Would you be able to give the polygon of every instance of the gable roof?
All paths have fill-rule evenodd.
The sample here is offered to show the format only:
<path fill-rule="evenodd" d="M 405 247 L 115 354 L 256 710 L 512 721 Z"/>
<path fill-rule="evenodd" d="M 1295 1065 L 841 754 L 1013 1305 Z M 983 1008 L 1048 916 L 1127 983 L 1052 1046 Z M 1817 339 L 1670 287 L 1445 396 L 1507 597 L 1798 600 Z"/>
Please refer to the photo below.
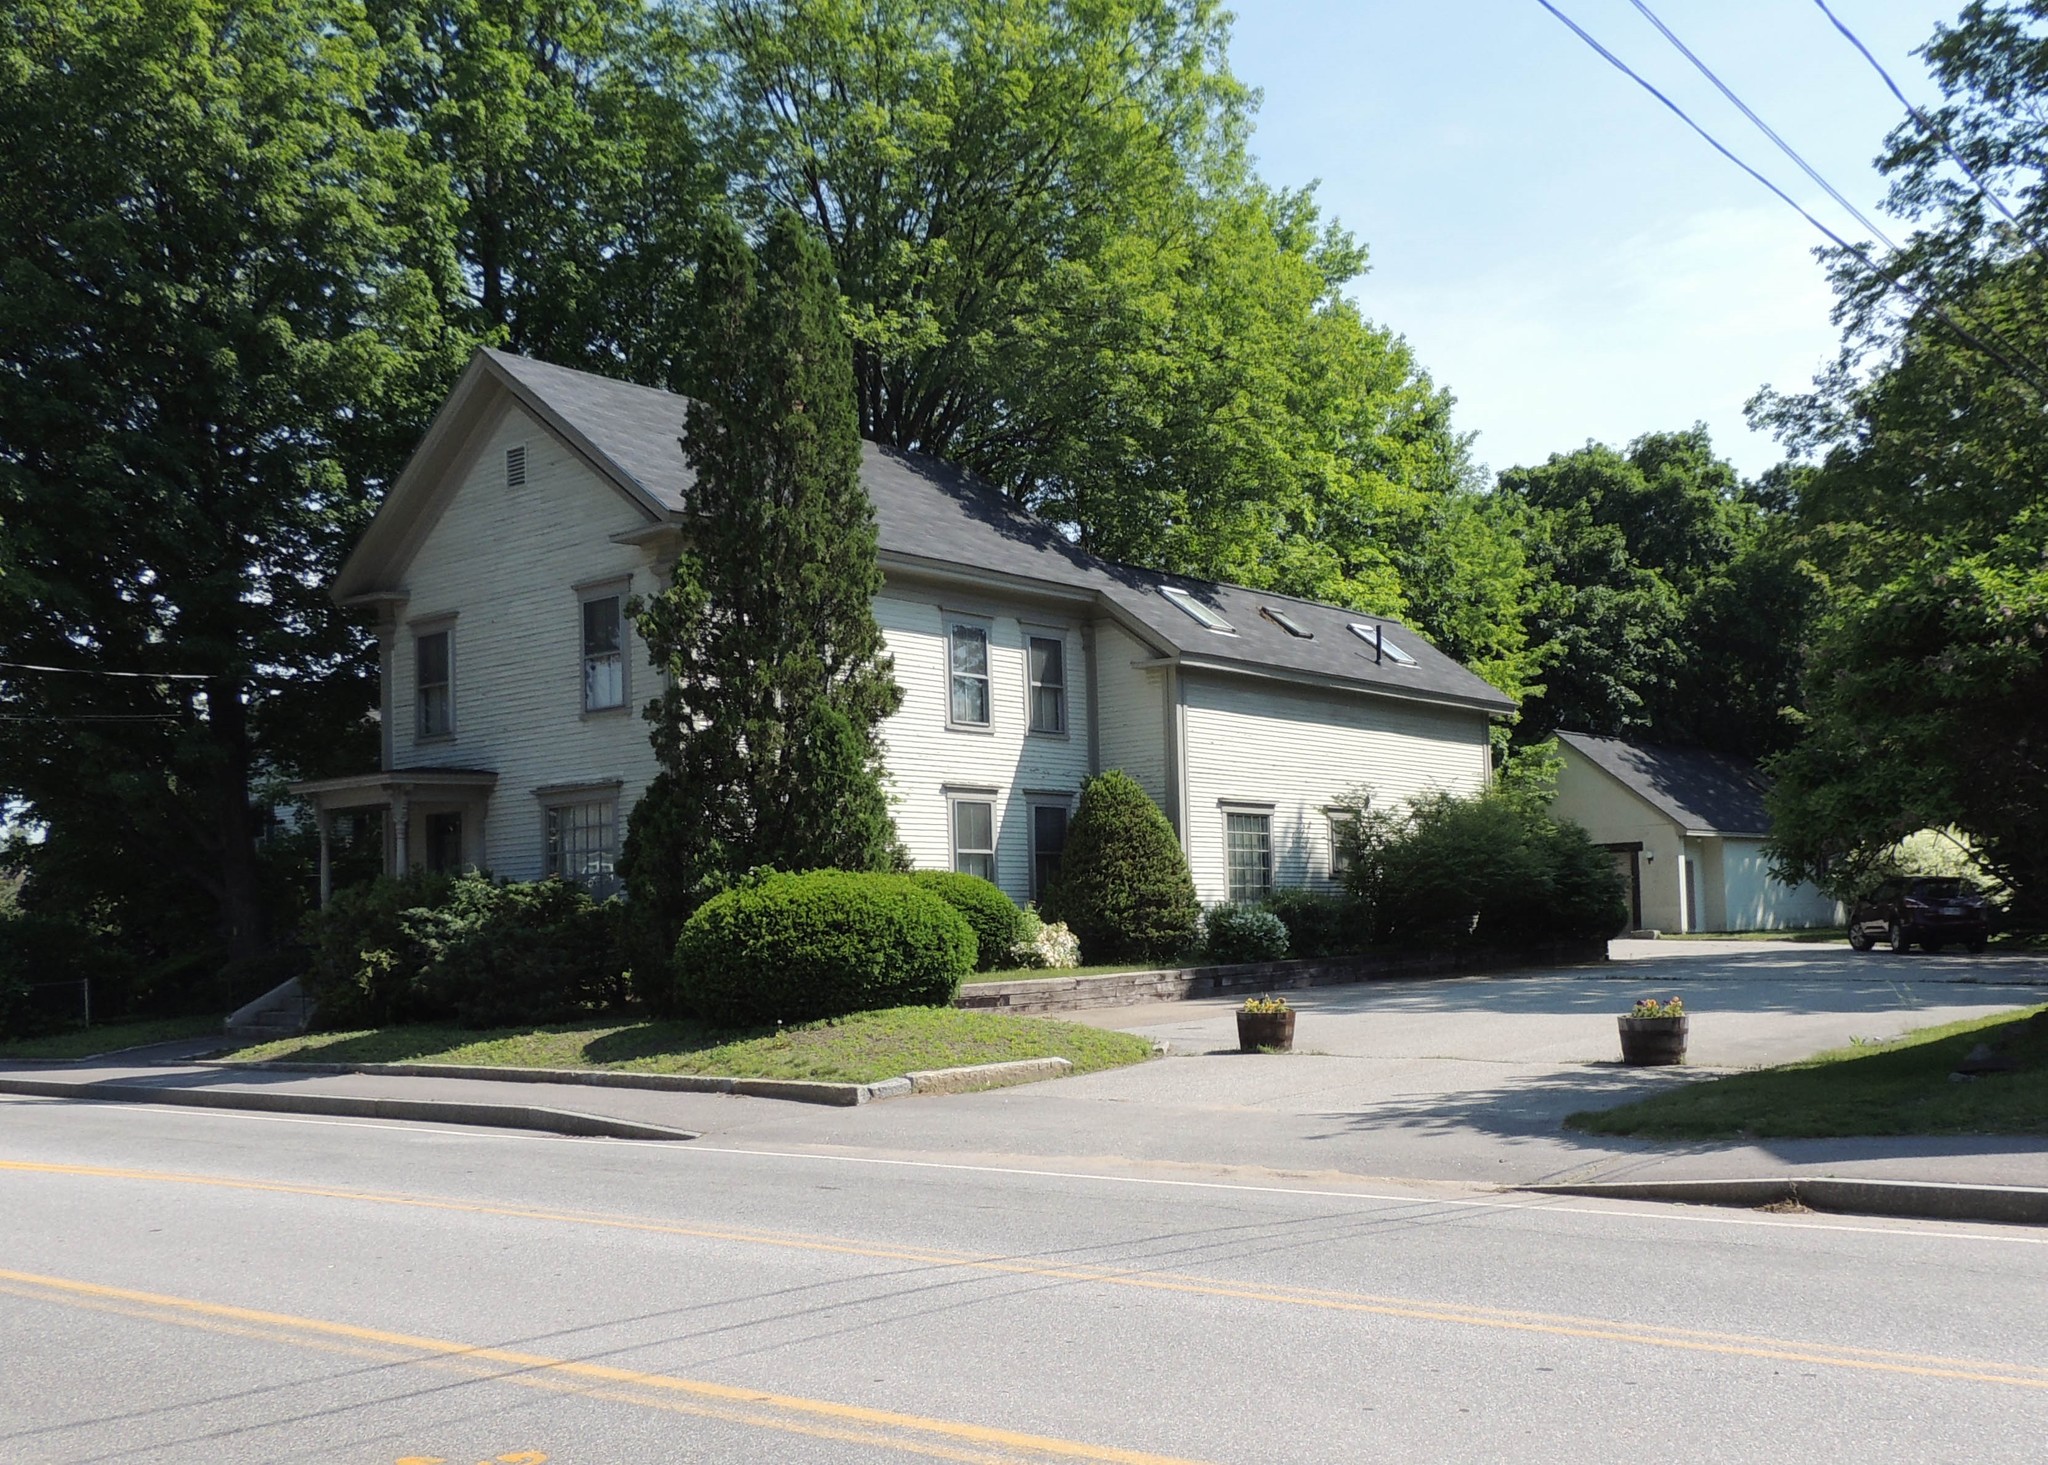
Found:
<path fill-rule="evenodd" d="M 1507 713 L 1512 701 L 1401 623 L 1300 599 L 1114 564 L 1087 553 L 1054 526 L 1020 509 L 992 486 L 939 459 L 867 441 L 861 474 L 876 511 L 879 549 L 885 568 L 992 577 L 1086 596 L 1156 649 L 1180 662 Z M 694 476 L 680 448 L 688 400 L 669 392 L 487 349 L 479 351 L 335 583 L 337 597 L 364 592 L 377 577 L 370 562 L 398 556 L 408 523 L 421 515 L 444 457 L 435 444 L 454 435 L 461 400 L 494 382 L 537 416 L 640 505 L 651 522 L 685 517 Z M 1224 617 L 1236 634 L 1208 630 L 1160 593 L 1163 586 L 1176 586 Z M 1354 622 L 1378 626 L 1415 664 L 1374 657 L 1373 648 L 1347 629 Z M 1270 605 L 1313 635 L 1297 638 L 1259 613 Z"/>
<path fill-rule="evenodd" d="M 1763 797 L 1769 785 L 1752 764 L 1705 749 L 1666 747 L 1580 733 L 1560 732 L 1560 740 L 1625 785 L 1629 790 L 1690 832 L 1753 836 L 1768 835 L 1771 825 Z"/>

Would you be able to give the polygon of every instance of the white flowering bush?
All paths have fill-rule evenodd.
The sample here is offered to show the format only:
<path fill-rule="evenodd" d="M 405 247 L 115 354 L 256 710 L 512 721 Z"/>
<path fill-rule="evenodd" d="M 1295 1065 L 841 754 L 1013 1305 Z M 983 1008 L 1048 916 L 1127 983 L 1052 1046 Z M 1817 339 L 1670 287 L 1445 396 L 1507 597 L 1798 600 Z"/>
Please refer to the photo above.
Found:
<path fill-rule="evenodd" d="M 1045 923 L 1033 908 L 1027 906 L 1023 911 L 1023 933 L 1011 951 L 1012 960 L 1019 967 L 1042 969 L 1074 968 L 1080 965 L 1079 939 L 1064 922 Z"/>

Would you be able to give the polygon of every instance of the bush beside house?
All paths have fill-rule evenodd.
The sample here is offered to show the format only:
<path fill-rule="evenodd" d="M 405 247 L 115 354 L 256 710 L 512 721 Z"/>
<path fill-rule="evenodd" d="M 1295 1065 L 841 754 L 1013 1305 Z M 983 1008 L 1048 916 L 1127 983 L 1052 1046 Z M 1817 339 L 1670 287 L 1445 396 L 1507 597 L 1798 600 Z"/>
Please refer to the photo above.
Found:
<path fill-rule="evenodd" d="M 795 1023 L 887 1007 L 950 1004 L 977 957 L 974 930 L 955 908 L 907 875 L 813 871 L 800 874 L 768 874 L 720 894 L 700 907 L 688 920 L 674 950 L 678 997 L 686 1010 L 719 1025 L 746 1026 Z"/>
<path fill-rule="evenodd" d="M 1013 961 L 1013 951 L 1025 935 L 1025 920 L 1021 908 L 997 886 L 983 878 L 962 873 L 926 870 L 912 872 L 910 877 L 917 885 L 945 901 L 963 916 L 974 931 L 979 949 L 974 970 L 987 971 L 1007 967 Z"/>
<path fill-rule="evenodd" d="M 1264 906 L 1223 903 L 1209 909 L 1204 916 L 1204 942 L 1209 960 L 1223 964 L 1248 963 L 1278 960 L 1289 955 L 1289 930 L 1277 914 Z"/>
<path fill-rule="evenodd" d="M 1066 923 L 1079 939 L 1082 959 L 1089 963 L 1174 959 L 1193 944 L 1201 913 L 1185 854 L 1168 820 L 1139 784 L 1127 774 L 1113 769 L 1086 781 L 1060 863 L 1040 906 L 1045 920 Z"/>
<path fill-rule="evenodd" d="M 301 982 L 318 1007 L 318 1022 L 327 1029 L 452 1020 L 474 1027 L 559 1021 L 621 1005 L 627 996 L 617 906 L 595 904 L 582 886 L 564 881 L 496 882 L 479 873 L 455 877 L 417 871 L 402 880 L 383 878 L 341 891 L 305 925 L 309 959 Z"/>

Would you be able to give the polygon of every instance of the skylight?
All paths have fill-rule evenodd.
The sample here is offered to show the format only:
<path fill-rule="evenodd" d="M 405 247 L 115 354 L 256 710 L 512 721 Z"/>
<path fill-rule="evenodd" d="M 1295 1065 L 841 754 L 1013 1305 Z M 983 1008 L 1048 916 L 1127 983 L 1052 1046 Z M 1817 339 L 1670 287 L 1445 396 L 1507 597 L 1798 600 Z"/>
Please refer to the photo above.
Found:
<path fill-rule="evenodd" d="M 1170 602 L 1207 629 L 1224 634 L 1236 634 L 1234 627 L 1219 614 L 1182 588 L 1168 585 L 1160 587 L 1160 593 Z"/>
<path fill-rule="evenodd" d="M 1262 606 L 1260 612 L 1262 616 L 1285 631 L 1291 636 L 1303 639 L 1313 639 L 1313 633 L 1287 614 L 1270 606 Z"/>
<path fill-rule="evenodd" d="M 1383 627 L 1376 624 L 1352 623 L 1348 626 L 1351 632 L 1374 649 L 1377 659 L 1390 660 L 1397 665 L 1411 667 L 1417 665 L 1415 658 L 1385 636 Z"/>

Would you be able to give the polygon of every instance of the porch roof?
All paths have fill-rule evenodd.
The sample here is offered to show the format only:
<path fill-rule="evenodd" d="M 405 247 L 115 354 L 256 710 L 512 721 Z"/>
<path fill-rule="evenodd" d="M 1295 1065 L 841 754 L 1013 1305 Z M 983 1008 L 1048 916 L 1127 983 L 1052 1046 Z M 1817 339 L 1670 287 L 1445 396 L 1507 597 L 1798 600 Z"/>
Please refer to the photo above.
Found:
<path fill-rule="evenodd" d="M 323 779 L 297 781 L 288 785 L 291 791 L 309 799 L 322 810 L 384 806 L 400 795 L 423 802 L 466 802 L 490 795 L 499 779 L 495 771 L 454 768 L 417 768 L 380 771 Z"/>

